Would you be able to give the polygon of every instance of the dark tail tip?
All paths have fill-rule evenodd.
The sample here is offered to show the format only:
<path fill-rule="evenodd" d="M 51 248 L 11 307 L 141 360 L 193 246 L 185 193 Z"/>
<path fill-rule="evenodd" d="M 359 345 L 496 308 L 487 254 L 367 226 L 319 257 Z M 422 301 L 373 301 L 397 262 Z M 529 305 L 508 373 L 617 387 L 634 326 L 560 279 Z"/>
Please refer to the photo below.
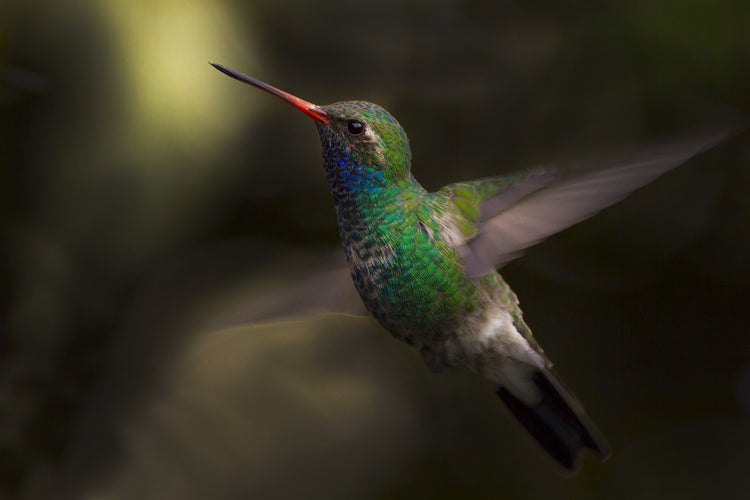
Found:
<path fill-rule="evenodd" d="M 579 470 L 578 457 L 580 450 L 587 448 L 596 453 L 602 462 L 610 456 L 610 447 L 596 427 L 587 417 L 580 403 L 562 384 L 549 369 L 535 372 L 532 381 L 541 393 L 541 399 L 530 407 L 502 386 L 497 391 L 498 395 L 524 427 L 555 460 L 570 472 L 575 473 Z"/>

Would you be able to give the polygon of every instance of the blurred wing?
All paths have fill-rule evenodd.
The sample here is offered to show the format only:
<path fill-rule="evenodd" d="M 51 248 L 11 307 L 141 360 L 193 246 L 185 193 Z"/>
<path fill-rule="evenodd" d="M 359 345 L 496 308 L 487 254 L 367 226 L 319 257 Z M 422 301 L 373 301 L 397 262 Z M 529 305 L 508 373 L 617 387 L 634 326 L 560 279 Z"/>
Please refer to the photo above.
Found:
<path fill-rule="evenodd" d="M 316 259 L 309 266 L 297 261 L 289 262 L 284 278 L 275 273 L 265 278 L 257 277 L 247 286 L 238 288 L 217 299 L 220 306 L 210 316 L 210 324 L 204 325 L 214 329 L 268 323 L 285 320 L 291 320 L 322 313 L 339 313 L 353 315 L 369 315 L 354 287 L 348 265 L 343 260 L 343 252 L 337 252 L 336 258 Z"/>
<path fill-rule="evenodd" d="M 729 136 L 735 128 L 726 127 L 709 133 L 696 134 L 646 150 L 638 154 L 610 162 L 602 168 L 581 170 L 548 172 L 538 177 L 532 177 L 480 203 L 479 229 L 476 236 L 468 242 L 465 260 L 467 271 L 471 276 L 481 275 L 493 268 L 498 268 L 520 255 L 523 250 L 619 201 L 636 189 L 648 183 L 697 154 L 714 146 Z"/>

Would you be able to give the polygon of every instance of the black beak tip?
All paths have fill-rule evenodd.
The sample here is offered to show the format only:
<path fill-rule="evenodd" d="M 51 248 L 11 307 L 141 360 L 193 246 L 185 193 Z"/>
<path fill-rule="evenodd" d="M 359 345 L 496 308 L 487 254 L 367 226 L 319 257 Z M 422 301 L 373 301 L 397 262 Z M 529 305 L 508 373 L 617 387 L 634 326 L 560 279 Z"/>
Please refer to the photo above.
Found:
<path fill-rule="evenodd" d="M 217 63 L 209 62 L 209 64 L 215 68 L 223 73 L 228 74 L 230 74 L 229 69 L 222 65 Z"/>
<path fill-rule="evenodd" d="M 238 71 L 232 69 L 221 64 L 209 62 L 209 64 L 221 72 L 239 81 L 253 85 L 258 86 L 258 83 L 262 83 L 251 77 L 245 74 Z"/>

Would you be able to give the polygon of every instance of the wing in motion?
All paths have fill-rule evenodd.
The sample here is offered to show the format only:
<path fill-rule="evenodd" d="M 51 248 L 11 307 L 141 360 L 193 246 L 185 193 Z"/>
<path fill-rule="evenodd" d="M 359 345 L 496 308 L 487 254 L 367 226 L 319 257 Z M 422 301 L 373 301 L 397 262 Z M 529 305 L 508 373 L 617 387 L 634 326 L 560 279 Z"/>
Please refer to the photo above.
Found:
<path fill-rule="evenodd" d="M 288 280 L 276 273 L 266 279 L 259 277 L 249 280 L 250 285 L 232 290 L 217 300 L 219 305 L 213 313 L 208 315 L 212 319 L 205 326 L 215 329 L 219 329 L 297 319 L 307 316 L 331 312 L 353 315 L 369 315 L 353 285 L 349 268 L 345 261 L 343 252 L 337 251 L 332 255 L 310 258 L 306 258 L 312 262 L 304 262 L 305 255 L 287 261 L 288 265 L 275 264 L 274 268 L 285 267 Z"/>
<path fill-rule="evenodd" d="M 469 183 L 456 184 L 465 190 L 471 187 L 478 196 L 479 211 L 476 234 L 468 241 L 464 259 L 469 276 L 479 276 L 495 268 L 499 268 L 521 254 L 523 250 L 560 231 L 587 218 L 622 199 L 632 192 L 694 156 L 716 145 L 737 131 L 738 127 L 725 127 L 707 132 L 692 134 L 645 150 L 637 154 L 612 161 L 597 169 L 575 169 L 568 171 L 557 169 L 542 169 L 522 177 L 512 186 L 493 193 L 492 186 L 502 186 L 503 178 L 491 178 Z"/>

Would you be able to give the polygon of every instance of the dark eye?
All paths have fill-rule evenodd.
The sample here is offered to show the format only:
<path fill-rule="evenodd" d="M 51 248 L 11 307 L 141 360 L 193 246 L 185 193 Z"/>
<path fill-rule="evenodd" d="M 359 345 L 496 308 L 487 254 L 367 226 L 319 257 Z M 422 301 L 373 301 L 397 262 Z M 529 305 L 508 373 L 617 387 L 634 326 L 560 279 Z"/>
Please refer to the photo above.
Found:
<path fill-rule="evenodd" d="M 348 132 L 355 136 L 362 134 L 365 128 L 364 124 L 360 121 L 356 120 L 350 120 L 347 125 Z"/>

